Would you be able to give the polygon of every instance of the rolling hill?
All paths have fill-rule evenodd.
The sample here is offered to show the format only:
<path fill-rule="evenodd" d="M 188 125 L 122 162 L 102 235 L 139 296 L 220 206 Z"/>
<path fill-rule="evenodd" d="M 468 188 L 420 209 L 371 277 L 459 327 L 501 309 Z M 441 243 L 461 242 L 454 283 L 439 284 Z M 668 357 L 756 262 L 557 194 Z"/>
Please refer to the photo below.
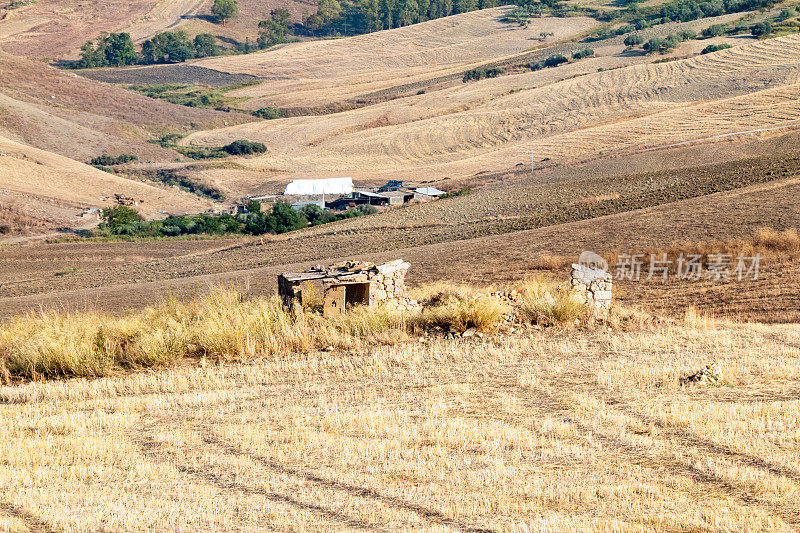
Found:
<path fill-rule="evenodd" d="M 270 148 L 265 155 L 245 162 L 250 167 L 280 169 L 286 177 L 348 175 L 364 179 L 402 176 L 419 180 L 449 177 L 468 177 L 482 171 L 495 171 L 538 158 L 562 162 L 594 158 L 603 153 L 643 149 L 646 121 L 650 147 L 755 129 L 790 126 L 798 121 L 797 84 L 800 67 L 800 38 L 794 35 L 742 45 L 712 54 L 659 63 L 642 63 L 598 72 L 610 59 L 599 57 L 570 64 L 566 72 L 530 72 L 504 76 L 322 117 L 303 117 L 257 122 L 191 134 L 184 142 L 193 145 L 220 145 L 239 137 L 264 142 Z"/>
<path fill-rule="evenodd" d="M 157 217 L 159 211 L 190 212 L 204 211 L 210 207 L 210 202 L 202 200 L 194 195 L 171 188 L 156 186 L 116 176 L 60 155 L 15 142 L 0 136 L 0 153 L 4 154 L 0 159 L 0 188 L 4 193 L 24 196 L 29 204 L 45 202 L 72 211 L 74 215 L 86 208 L 99 208 L 111 205 L 111 201 L 102 198 L 120 194 L 142 201 L 139 208 L 145 216 Z"/>

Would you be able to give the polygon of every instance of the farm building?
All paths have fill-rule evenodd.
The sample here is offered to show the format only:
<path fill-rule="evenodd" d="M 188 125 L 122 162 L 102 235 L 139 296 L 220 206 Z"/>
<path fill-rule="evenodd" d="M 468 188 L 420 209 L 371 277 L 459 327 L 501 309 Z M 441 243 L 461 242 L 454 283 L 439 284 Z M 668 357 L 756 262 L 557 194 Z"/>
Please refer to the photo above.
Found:
<path fill-rule="evenodd" d="M 295 202 L 290 205 L 294 210 L 298 211 L 305 207 L 309 205 L 316 205 L 322 209 L 326 209 L 326 202 L 321 200 L 317 201 L 305 201 Z"/>
<path fill-rule="evenodd" d="M 403 188 L 404 181 L 400 180 L 389 180 L 386 184 L 378 188 L 377 192 L 381 193 L 389 191 L 397 191 Z"/>
<path fill-rule="evenodd" d="M 344 178 L 310 179 L 297 179 L 288 184 L 284 193 L 286 195 L 307 196 L 312 195 L 330 195 L 349 194 L 353 192 L 353 185 L 352 178 L 346 177 Z"/>
<path fill-rule="evenodd" d="M 405 305 L 406 298 L 405 285 L 405 276 L 411 264 L 398 259 L 381 265 L 350 261 L 328 267 L 318 265 L 308 271 L 296 273 L 286 273 L 278 275 L 278 291 L 285 304 L 290 306 L 295 303 L 304 304 L 304 296 L 317 292 L 314 283 L 321 284 L 323 297 L 323 315 L 327 317 L 335 316 L 356 305 L 372 305 L 378 303 L 392 303 L 396 305 Z"/>
<path fill-rule="evenodd" d="M 433 187 L 425 187 L 421 188 L 417 188 L 413 190 L 417 195 L 421 195 L 429 197 L 437 198 L 440 196 L 445 194 L 445 191 L 442 191 Z"/>

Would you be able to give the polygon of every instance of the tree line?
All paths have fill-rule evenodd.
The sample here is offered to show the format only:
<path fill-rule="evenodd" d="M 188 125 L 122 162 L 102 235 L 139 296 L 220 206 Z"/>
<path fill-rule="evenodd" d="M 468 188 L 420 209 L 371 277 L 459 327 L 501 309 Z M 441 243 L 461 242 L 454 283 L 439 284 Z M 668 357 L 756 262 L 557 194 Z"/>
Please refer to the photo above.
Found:
<path fill-rule="evenodd" d="M 456 14 L 494 7 L 496 0 L 319 0 L 316 12 L 306 16 L 303 21 L 305 28 L 313 34 L 326 33 L 359 34 L 400 27 Z"/>
<path fill-rule="evenodd" d="M 158 64 L 183 62 L 192 59 L 219 55 L 223 53 L 242 53 L 251 52 L 254 48 L 262 49 L 293 40 L 293 31 L 288 10 L 282 8 L 271 11 L 269 19 L 258 22 L 259 31 L 255 48 L 251 45 L 249 40 L 232 50 L 225 50 L 219 45 L 215 36 L 210 33 L 201 33 L 192 38 L 183 30 L 162 32 L 138 45 L 134 44 L 129 34 L 125 32 L 104 34 L 95 41 L 87 41 L 81 48 L 81 58 L 72 65 L 76 68 L 92 68 L 108 66 L 122 66 L 138 64 Z M 237 16 L 238 12 L 235 0 L 216 0 L 212 9 L 213 16 L 220 23 Z"/>
<path fill-rule="evenodd" d="M 110 237 L 117 236 L 149 238 L 201 235 L 247 234 L 252 235 L 279 234 L 304 228 L 370 214 L 377 212 L 375 206 L 363 205 L 336 213 L 323 209 L 311 203 L 297 211 L 287 202 L 278 202 L 270 209 L 262 212 L 260 202 L 252 200 L 246 205 L 247 212 L 235 215 L 228 214 L 212 215 L 207 214 L 176 216 L 171 215 L 164 219 L 147 221 L 131 206 L 117 205 L 103 209 L 101 213 L 101 223 L 96 229 L 83 231 L 85 237 Z"/>
<path fill-rule="evenodd" d="M 125 32 L 104 34 L 96 42 L 88 41 L 81 47 L 81 56 L 74 66 L 78 68 L 91 68 L 109 66 L 115 67 L 138 64 L 176 63 L 185 61 L 189 59 L 219 55 L 221 50 L 217 43 L 214 35 L 207 33 L 201 33 L 191 39 L 185 31 L 163 32 L 144 42 L 138 47 L 133 43 L 129 34 Z"/>

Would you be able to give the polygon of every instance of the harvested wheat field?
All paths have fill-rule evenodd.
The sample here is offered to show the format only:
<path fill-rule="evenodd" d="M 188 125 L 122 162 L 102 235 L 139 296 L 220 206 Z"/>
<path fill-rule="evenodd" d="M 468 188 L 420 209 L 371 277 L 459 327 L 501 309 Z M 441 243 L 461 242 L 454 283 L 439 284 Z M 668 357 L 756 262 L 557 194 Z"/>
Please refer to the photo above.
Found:
<path fill-rule="evenodd" d="M 535 330 L 519 335 L 381 346 L 338 352 L 281 353 L 219 366 L 214 359 L 159 371 L 99 379 L 30 384 L 0 389 L 0 528 L 11 531 L 179 531 L 350 530 L 513 531 L 632 531 L 655 530 L 734 531 L 794 531 L 800 524 L 800 427 L 798 327 L 722 323 L 692 315 L 683 323 L 628 332 Z M 720 382 L 679 385 L 679 380 L 714 362 Z"/>
<path fill-rule="evenodd" d="M 245 96 L 258 98 L 255 102 L 267 101 L 277 107 L 313 106 L 425 79 L 462 72 L 474 64 L 517 54 L 547 43 L 578 35 L 597 25 L 596 21 L 587 17 L 571 17 L 567 18 L 545 17 L 534 19 L 527 28 L 499 21 L 508 6 L 460 14 L 400 28 L 342 39 L 314 41 L 289 44 L 264 52 L 234 57 L 208 58 L 195 64 L 223 72 L 248 74 L 268 78 L 265 83 L 231 92 L 230 96 Z M 554 32 L 554 36 L 540 42 L 539 35 L 543 31 Z"/>
<path fill-rule="evenodd" d="M 15 9 L 4 6 L 0 9 L 0 38 L 3 50 L 20 56 L 58 58 L 73 58 L 84 41 L 96 39 L 103 32 L 112 32 L 119 31 L 144 16 L 157 4 L 157 0 L 146 0 L 98 2 L 75 2 L 63 0 L 46 0 L 48 1 L 31 2 Z M 180 4 L 178 0 L 161 0 L 162 4 Z"/>
<path fill-rule="evenodd" d="M 530 164 L 531 157 L 561 162 L 597 158 L 600 154 L 644 150 L 645 121 L 648 125 L 648 148 L 699 140 L 745 131 L 796 126 L 800 117 L 797 106 L 800 39 L 793 35 L 744 45 L 719 52 L 666 63 L 636 65 L 580 75 L 566 79 L 552 78 L 559 69 L 504 76 L 389 102 L 323 117 L 303 117 L 259 122 L 194 133 L 184 141 L 191 145 L 220 145 L 242 137 L 266 143 L 269 152 L 244 163 L 249 166 L 283 172 L 284 179 L 313 173 L 320 176 L 435 178 L 471 176 L 479 171 L 503 169 L 519 163 Z M 584 65 L 599 64 L 600 59 L 588 59 Z"/>

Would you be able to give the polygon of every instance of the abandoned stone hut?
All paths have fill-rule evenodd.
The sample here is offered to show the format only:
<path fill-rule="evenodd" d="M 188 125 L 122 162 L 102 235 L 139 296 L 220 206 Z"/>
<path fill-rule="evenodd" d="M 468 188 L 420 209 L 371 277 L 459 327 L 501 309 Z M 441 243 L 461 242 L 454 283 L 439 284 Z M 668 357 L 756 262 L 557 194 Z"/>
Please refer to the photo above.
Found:
<path fill-rule="evenodd" d="M 405 276 L 411 264 L 398 259 L 378 266 L 371 263 L 351 261 L 326 267 L 319 265 L 307 271 L 296 273 L 286 273 L 278 275 L 278 291 L 285 304 L 303 303 L 304 293 L 321 284 L 323 300 L 323 316 L 331 317 L 343 312 L 355 305 L 371 305 L 379 303 L 393 304 L 399 307 L 410 306 L 414 303 L 406 297 Z"/>

